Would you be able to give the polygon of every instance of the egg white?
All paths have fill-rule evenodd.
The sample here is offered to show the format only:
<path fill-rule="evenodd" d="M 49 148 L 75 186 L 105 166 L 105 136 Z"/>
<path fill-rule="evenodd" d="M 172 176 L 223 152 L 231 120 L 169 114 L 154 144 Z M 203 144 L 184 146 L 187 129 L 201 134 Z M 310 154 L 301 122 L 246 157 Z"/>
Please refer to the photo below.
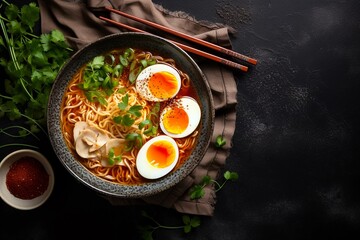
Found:
<path fill-rule="evenodd" d="M 154 101 L 159 102 L 168 100 L 169 98 L 158 98 L 153 95 L 150 90 L 148 86 L 148 84 L 150 77 L 154 74 L 158 72 L 168 72 L 173 75 L 174 75 L 178 86 L 174 95 L 170 97 L 171 98 L 177 95 L 181 87 L 181 78 L 179 72 L 174 68 L 169 65 L 165 64 L 155 64 L 148 67 L 147 67 L 140 72 L 136 80 L 136 84 L 135 84 L 137 92 L 145 99 L 149 101 Z"/>
<path fill-rule="evenodd" d="M 148 141 L 143 145 L 138 153 L 136 160 L 136 167 L 141 176 L 148 179 L 155 179 L 160 178 L 164 176 L 170 172 L 175 166 L 176 165 L 179 158 L 179 150 L 177 145 L 174 139 L 165 135 L 161 135 L 153 138 Z M 169 166 L 162 168 L 158 168 L 151 165 L 147 158 L 147 151 L 150 146 L 157 141 L 164 141 L 164 140 L 168 142 L 172 145 L 175 150 L 175 159 Z"/>
<path fill-rule="evenodd" d="M 182 106 L 189 118 L 189 123 L 187 127 L 182 133 L 176 134 L 167 131 L 165 127 L 163 121 L 165 113 L 171 109 L 171 105 L 165 107 L 161 114 L 160 119 L 160 127 L 163 132 L 167 135 L 173 138 L 182 138 L 190 135 L 196 129 L 200 122 L 201 116 L 201 110 L 199 105 L 195 99 L 191 97 L 187 96 L 184 96 L 184 97 L 177 99 L 178 103 L 182 105 Z"/>

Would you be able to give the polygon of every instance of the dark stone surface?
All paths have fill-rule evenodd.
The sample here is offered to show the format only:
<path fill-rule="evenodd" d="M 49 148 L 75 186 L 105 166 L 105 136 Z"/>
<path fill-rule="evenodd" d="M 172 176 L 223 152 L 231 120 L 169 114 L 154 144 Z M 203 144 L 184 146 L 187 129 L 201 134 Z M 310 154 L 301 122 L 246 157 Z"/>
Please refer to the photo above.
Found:
<path fill-rule="evenodd" d="M 201 226 L 186 235 L 180 230 L 156 230 L 153 239 L 220 239 L 224 240 L 297 239 L 358 239 L 360 235 L 360 190 L 359 135 L 360 25 L 360 2 L 356 0 L 321 0 L 317 1 L 271 0 L 266 1 L 258 0 L 187 0 L 177 1 L 153 0 L 168 9 L 184 11 L 198 19 L 228 24 L 236 30 L 232 41 L 234 50 L 258 59 L 259 63 L 247 73 L 235 72 L 238 85 L 237 127 L 233 141 L 234 146 L 223 170 L 238 171 L 239 181 L 228 184 L 219 192 L 214 217 L 201 217 Z M 58 162 L 53 165 L 57 174 L 55 191 L 46 204 L 34 211 L 20 211 L 9 207 L 0 200 L 1 231 L 0 239 L 61 239 L 66 238 L 97 239 L 123 239 L 126 232 L 133 239 L 138 239 L 136 227 L 142 224 L 144 219 L 140 213 L 144 209 L 163 225 L 181 225 L 181 214 L 169 209 L 150 206 L 114 207 L 70 176 Z M 8 149 L 0 149 L 2 158 Z M 7 140 L 1 135 L 1 143 Z M 45 142 L 44 149 L 50 145 Z"/>

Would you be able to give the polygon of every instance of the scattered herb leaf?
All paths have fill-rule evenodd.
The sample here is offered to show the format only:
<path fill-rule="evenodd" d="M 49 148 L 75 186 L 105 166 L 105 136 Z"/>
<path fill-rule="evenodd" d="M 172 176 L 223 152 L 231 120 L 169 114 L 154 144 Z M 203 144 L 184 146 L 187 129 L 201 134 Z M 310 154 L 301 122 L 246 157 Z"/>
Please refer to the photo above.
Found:
<path fill-rule="evenodd" d="M 221 184 L 217 181 L 213 179 L 209 176 L 207 175 L 203 177 L 201 182 L 192 186 L 189 191 L 191 201 L 192 200 L 199 199 L 203 197 L 205 194 L 204 188 L 211 183 L 213 183 L 216 185 L 215 190 L 215 192 L 217 192 L 222 189 L 229 180 L 234 181 L 236 181 L 238 178 L 238 174 L 235 172 L 226 171 L 223 175 L 224 179 L 225 179 Z"/>
<path fill-rule="evenodd" d="M 179 229 L 183 229 L 183 232 L 187 234 L 191 232 L 193 228 L 199 227 L 201 223 L 201 220 L 199 216 L 182 215 L 182 224 L 177 226 L 173 226 L 163 225 L 159 223 L 159 222 L 149 215 L 144 211 L 142 211 L 142 216 L 146 218 L 152 222 L 152 224 L 151 225 L 139 226 L 140 233 L 143 240 L 153 240 L 153 233 L 157 230 L 161 229 L 174 230 Z"/>
<path fill-rule="evenodd" d="M 108 156 L 109 160 L 109 164 L 113 165 L 114 164 L 121 161 L 122 160 L 122 156 L 120 155 L 115 155 L 114 147 L 113 149 L 112 147 L 109 151 Z"/>
<path fill-rule="evenodd" d="M 205 194 L 204 188 L 205 186 L 203 185 L 197 184 L 193 186 L 190 190 L 190 198 L 191 200 L 198 199 L 202 198 Z"/>
<path fill-rule="evenodd" d="M 125 139 L 127 143 L 127 145 L 125 149 L 125 151 L 129 151 L 135 147 L 139 149 L 140 149 L 143 144 L 143 140 L 141 135 L 137 133 L 133 132 L 135 133 L 130 133 L 125 136 Z"/>
<path fill-rule="evenodd" d="M 121 111 L 118 116 L 114 116 L 113 120 L 115 123 L 120 124 L 124 126 L 129 127 L 133 125 L 136 119 L 142 115 L 140 111 L 144 108 L 140 105 L 137 105 L 129 106 L 129 97 L 127 93 L 126 95 L 122 97 L 122 102 L 118 103 L 118 107 Z"/>
<path fill-rule="evenodd" d="M 220 135 L 216 137 L 215 145 L 217 148 L 221 148 L 222 147 L 226 144 L 226 140 L 224 139 L 222 135 Z"/>

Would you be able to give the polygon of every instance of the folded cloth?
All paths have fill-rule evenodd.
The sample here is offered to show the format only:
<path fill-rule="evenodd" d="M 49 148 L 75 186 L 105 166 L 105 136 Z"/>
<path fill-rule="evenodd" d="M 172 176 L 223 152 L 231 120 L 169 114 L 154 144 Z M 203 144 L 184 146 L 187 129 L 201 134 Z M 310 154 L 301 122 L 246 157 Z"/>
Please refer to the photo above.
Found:
<path fill-rule="evenodd" d="M 96 16 L 101 13 L 105 15 L 104 6 L 110 6 L 133 15 L 158 23 L 171 28 L 226 47 L 231 48 L 229 33 L 232 30 L 224 25 L 202 21 L 198 21 L 184 12 L 172 12 L 149 0 L 38 0 L 41 16 L 41 33 L 46 33 L 54 29 L 58 29 L 62 31 L 70 45 L 75 49 L 80 49 L 89 43 L 107 35 L 120 32 L 120 29 L 101 20 Z M 212 141 L 199 165 L 194 169 L 192 173 L 174 187 L 152 196 L 139 199 L 117 198 L 104 196 L 114 205 L 152 204 L 174 209 L 182 213 L 198 215 L 213 216 L 216 203 L 216 197 L 214 185 L 205 186 L 205 196 L 196 200 L 191 200 L 189 190 L 194 184 L 199 184 L 204 176 L 208 175 L 213 179 L 218 179 L 219 174 L 224 166 L 232 145 L 232 138 L 235 130 L 237 89 L 234 77 L 231 70 L 214 62 L 194 56 L 194 58 L 204 73 L 211 88 L 216 111 L 214 132 Z M 112 13 L 107 13 L 111 19 L 148 31 L 146 26 Z M 227 142 L 223 148 L 216 148 L 214 144 L 215 138 L 221 134 Z"/>

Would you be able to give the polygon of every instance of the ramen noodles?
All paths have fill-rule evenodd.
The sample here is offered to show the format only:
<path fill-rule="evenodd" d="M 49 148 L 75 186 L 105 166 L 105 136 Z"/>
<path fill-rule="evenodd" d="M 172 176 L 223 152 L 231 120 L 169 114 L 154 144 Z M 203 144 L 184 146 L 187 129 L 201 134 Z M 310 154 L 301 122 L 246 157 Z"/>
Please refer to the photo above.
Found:
<path fill-rule="evenodd" d="M 65 141 L 74 156 L 81 164 L 98 177 L 117 183 L 126 184 L 139 184 L 163 177 L 183 164 L 189 156 L 198 136 L 198 127 L 200 120 L 200 107 L 198 103 L 198 97 L 192 86 L 191 80 L 186 73 L 178 69 L 174 60 L 137 49 L 128 48 L 126 49 L 116 49 L 110 52 L 95 57 L 76 72 L 70 81 L 65 91 L 61 108 L 61 126 Z"/>

